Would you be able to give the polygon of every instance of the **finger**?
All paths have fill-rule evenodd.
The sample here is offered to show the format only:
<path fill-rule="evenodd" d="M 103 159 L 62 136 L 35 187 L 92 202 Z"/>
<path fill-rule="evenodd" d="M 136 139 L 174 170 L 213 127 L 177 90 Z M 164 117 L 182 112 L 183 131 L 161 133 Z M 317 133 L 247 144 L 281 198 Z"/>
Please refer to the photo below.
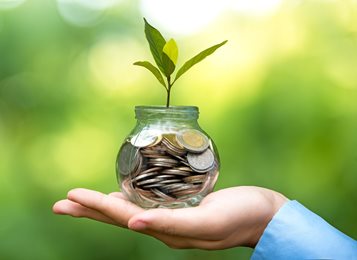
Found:
<path fill-rule="evenodd" d="M 178 236 L 170 235 L 148 229 L 141 231 L 137 231 L 142 233 L 153 237 L 162 242 L 171 248 L 180 249 L 194 249 L 217 250 L 228 248 L 237 246 L 231 242 L 235 240 L 231 238 L 229 239 L 217 239 L 219 240 L 193 238 L 189 237 Z"/>
<path fill-rule="evenodd" d="M 117 223 L 108 217 L 92 209 L 87 208 L 79 204 L 69 200 L 63 200 L 56 202 L 53 207 L 53 212 L 57 214 L 64 215 L 69 215 L 75 217 L 84 217 L 103 222 L 108 224 L 117 225 Z"/>
<path fill-rule="evenodd" d="M 64 200 L 56 203 L 53 208 L 54 212 L 58 214 L 65 214 L 70 215 L 76 217 L 86 217 L 95 220 L 110 224 L 117 225 L 122 227 L 126 227 L 126 224 L 118 223 L 117 216 L 113 219 L 107 215 L 97 211 L 92 208 L 98 205 L 97 203 L 92 201 L 88 202 L 91 208 L 88 208 L 83 205 L 70 200 Z M 177 248 L 186 249 L 190 248 L 213 249 L 218 247 L 213 245 L 213 243 L 218 243 L 218 241 L 215 242 L 211 241 L 206 241 L 199 239 L 195 239 L 183 236 L 174 236 L 176 235 L 162 233 L 161 231 L 158 232 L 154 230 L 146 229 L 139 232 L 153 237 L 161 241 L 167 245 L 172 248 Z M 69 199 L 81 201 L 85 204 L 85 203 L 80 196 L 90 198 L 94 195 L 105 196 L 104 194 L 97 192 L 84 189 L 76 189 L 69 192 Z M 119 192 L 115 192 L 108 195 L 117 198 L 115 199 L 123 200 L 120 198 L 126 198 L 123 194 Z M 143 210 L 139 208 L 139 215 Z M 103 200 L 100 197 L 99 200 Z"/>
<path fill-rule="evenodd" d="M 107 195 L 111 196 L 122 199 L 127 200 L 126 196 L 121 192 L 114 192 L 110 193 Z"/>
<path fill-rule="evenodd" d="M 129 219 L 136 214 L 145 210 L 128 201 L 123 199 L 101 193 L 96 191 L 80 188 L 69 191 L 68 196 L 67 196 L 70 201 L 76 202 L 84 206 L 95 210 L 112 219 L 122 226 L 127 226 Z"/>
<path fill-rule="evenodd" d="M 215 214 L 208 207 L 200 207 L 176 209 L 153 209 L 142 212 L 135 215 L 129 220 L 128 225 L 129 228 L 137 231 L 151 230 L 160 233 L 173 236 L 179 236 L 188 238 L 208 240 L 216 240 L 215 234 L 219 232 L 219 227 L 220 223 L 214 219 Z"/>
<path fill-rule="evenodd" d="M 57 214 L 64 215 L 69 215 L 78 218 L 83 217 L 98 221 L 109 224 L 119 226 L 116 222 L 108 217 L 92 209 L 87 208 L 79 204 L 69 200 L 62 200 L 55 203 L 53 207 L 53 212 Z M 144 234 L 151 236 L 159 240 L 164 243 L 168 246 L 172 248 L 179 248 L 183 249 L 194 248 L 206 248 L 208 244 L 204 241 L 197 241 L 181 237 L 176 237 L 158 233 L 156 232 L 147 230 Z"/>

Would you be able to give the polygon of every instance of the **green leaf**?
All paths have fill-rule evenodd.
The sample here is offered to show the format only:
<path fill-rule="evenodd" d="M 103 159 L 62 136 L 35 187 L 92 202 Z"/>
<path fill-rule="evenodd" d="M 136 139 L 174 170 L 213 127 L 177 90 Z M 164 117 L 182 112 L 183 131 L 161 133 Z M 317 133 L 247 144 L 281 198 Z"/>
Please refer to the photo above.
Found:
<path fill-rule="evenodd" d="M 162 55 L 162 62 L 164 70 L 163 72 L 166 77 L 169 77 L 174 71 L 176 66 L 166 53 L 163 52 Z"/>
<path fill-rule="evenodd" d="M 139 62 L 135 62 L 134 65 L 140 66 L 144 67 L 153 73 L 154 75 L 165 88 L 166 88 L 166 85 L 162 76 L 159 70 L 153 65 L 150 62 L 146 61 L 137 61 Z"/>
<path fill-rule="evenodd" d="M 163 66 L 162 57 L 162 52 L 164 45 L 165 47 L 166 42 L 164 38 L 158 30 L 149 24 L 145 18 L 144 17 L 145 27 L 145 32 L 146 38 L 149 44 L 151 52 L 156 63 L 160 70 L 164 73 L 165 73 L 164 64 Z"/>
<path fill-rule="evenodd" d="M 163 53 L 165 53 L 171 60 L 174 64 L 175 65 L 177 64 L 178 54 L 178 48 L 176 43 L 174 39 L 170 39 L 165 45 L 163 48 Z"/>
<path fill-rule="evenodd" d="M 219 44 L 213 46 L 201 52 L 186 62 L 178 71 L 175 78 L 174 82 L 179 78 L 193 66 L 201 61 L 208 56 L 212 54 L 220 47 L 224 45 L 227 41 L 227 40 Z"/>

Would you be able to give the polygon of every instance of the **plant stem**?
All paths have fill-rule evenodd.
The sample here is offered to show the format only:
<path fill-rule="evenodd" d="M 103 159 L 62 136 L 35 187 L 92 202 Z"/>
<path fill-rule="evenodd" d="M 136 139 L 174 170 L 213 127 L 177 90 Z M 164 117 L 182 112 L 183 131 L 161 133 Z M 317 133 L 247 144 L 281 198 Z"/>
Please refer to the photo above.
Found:
<path fill-rule="evenodd" d="M 172 82 L 171 84 L 171 78 L 169 75 L 167 78 L 167 85 L 168 83 L 167 92 L 167 98 L 166 107 L 169 108 L 170 104 L 170 100 L 171 88 L 173 84 Z"/>

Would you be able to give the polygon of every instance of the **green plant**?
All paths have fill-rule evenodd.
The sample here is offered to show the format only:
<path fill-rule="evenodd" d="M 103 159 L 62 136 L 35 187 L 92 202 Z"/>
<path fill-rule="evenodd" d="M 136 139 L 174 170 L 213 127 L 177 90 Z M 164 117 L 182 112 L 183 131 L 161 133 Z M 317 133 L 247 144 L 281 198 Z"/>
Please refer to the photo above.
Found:
<path fill-rule="evenodd" d="M 167 98 L 166 107 L 169 107 L 170 103 L 170 96 L 172 87 L 175 82 L 186 72 L 193 66 L 202 60 L 216 51 L 216 50 L 227 42 L 227 40 L 206 49 L 195 56 L 183 64 L 183 66 L 178 70 L 174 79 L 172 81 L 172 74 L 175 70 L 177 62 L 178 56 L 178 48 L 176 43 L 174 39 L 171 39 L 167 42 L 159 31 L 148 23 L 144 17 L 145 27 L 145 32 L 146 38 L 149 44 L 151 52 L 156 63 L 157 67 L 148 61 L 138 61 L 133 64 L 144 67 L 153 73 L 158 80 L 165 88 L 167 92 Z M 167 79 L 165 83 L 164 77 Z"/>

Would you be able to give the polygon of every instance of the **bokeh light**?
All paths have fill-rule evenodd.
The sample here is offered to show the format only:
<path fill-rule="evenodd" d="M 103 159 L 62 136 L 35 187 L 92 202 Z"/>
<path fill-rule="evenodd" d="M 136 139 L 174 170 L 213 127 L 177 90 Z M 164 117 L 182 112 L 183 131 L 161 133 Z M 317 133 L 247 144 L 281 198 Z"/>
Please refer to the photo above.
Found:
<path fill-rule="evenodd" d="M 145 17 L 154 24 L 158 24 L 162 29 L 174 34 L 185 34 L 183 35 L 191 34 L 200 30 L 214 21 L 215 18 L 220 15 L 223 10 L 225 10 L 225 3 L 227 0 L 220 1 L 210 0 L 198 0 L 194 1 L 186 0 L 175 0 L 171 1 L 159 0 L 141 0 L 141 10 L 144 17 Z"/>
<path fill-rule="evenodd" d="M 118 4 L 122 0 L 102 0 L 98 1 L 78 0 L 57 0 L 58 9 L 63 19 L 71 24 L 79 26 L 90 26 L 95 24 L 104 14 L 107 9 L 112 7 Z"/>
<path fill-rule="evenodd" d="M 143 74 L 138 72 L 132 65 L 134 61 L 139 60 L 146 54 L 141 47 L 141 45 L 134 40 L 126 38 L 126 39 L 107 36 L 108 37 L 102 39 L 91 48 L 88 59 L 90 69 L 94 78 L 98 82 L 98 86 L 104 87 L 108 89 L 115 89 L 121 92 L 132 92 L 132 88 L 134 85 L 138 85 L 139 81 Z"/>
<path fill-rule="evenodd" d="M 249 1 L 241 0 L 232 0 L 230 4 L 230 8 L 231 8 L 239 13 L 249 15 L 255 15 L 259 16 L 264 15 L 268 15 L 273 13 L 277 11 L 277 10 L 280 6 L 282 2 L 282 0 L 253 0 Z"/>
<path fill-rule="evenodd" d="M 16 8 L 17 7 L 24 3 L 27 0 L 0 0 L 0 10 L 3 9 L 3 10 Z"/>

